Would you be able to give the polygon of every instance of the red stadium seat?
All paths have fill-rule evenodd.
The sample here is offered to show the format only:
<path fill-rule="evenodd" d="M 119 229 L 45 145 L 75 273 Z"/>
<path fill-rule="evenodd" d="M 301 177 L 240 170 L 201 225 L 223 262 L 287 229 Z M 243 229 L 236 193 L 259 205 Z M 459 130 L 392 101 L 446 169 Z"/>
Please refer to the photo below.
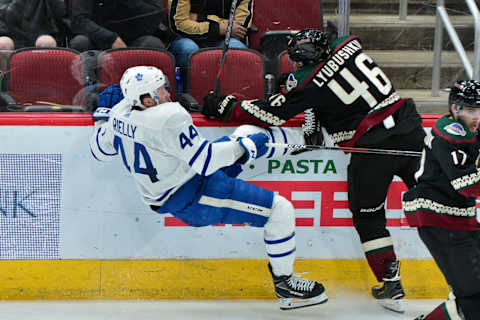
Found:
<path fill-rule="evenodd" d="M 249 47 L 256 50 L 260 50 L 260 39 L 266 32 L 278 30 L 300 30 L 306 28 L 311 28 L 322 29 L 322 17 L 320 1 L 304 0 L 295 0 L 293 5 L 291 0 L 262 0 L 254 2 L 253 24 L 258 28 L 258 32 L 249 36 Z"/>
<path fill-rule="evenodd" d="M 140 48 L 120 48 L 116 49 L 109 49 L 99 54 L 98 59 L 98 76 L 97 78 L 100 84 L 100 90 L 112 84 L 119 83 L 122 75 L 126 69 L 136 66 L 154 66 L 162 70 L 165 75 L 167 75 L 172 91 L 171 89 L 172 100 L 174 99 L 176 82 L 175 81 L 175 63 L 173 55 L 169 52 L 162 49 Z"/>
<path fill-rule="evenodd" d="M 14 100 L 17 105 L 23 107 L 31 105 L 70 105 L 83 106 L 85 102 L 85 76 L 83 62 L 79 53 L 75 50 L 64 48 L 25 48 L 14 51 L 10 56 L 8 60 L 8 72 L 5 79 L 4 89 Z"/>
<path fill-rule="evenodd" d="M 228 94 L 233 94 L 242 99 L 264 98 L 264 67 L 265 57 L 258 52 L 250 49 L 229 49 L 226 57 L 221 84 L 221 92 Z M 212 48 L 205 48 L 193 53 L 190 58 L 187 73 L 187 86 L 191 95 L 200 103 L 202 103 L 202 99 L 209 91 L 214 89 L 216 85 L 216 79 L 222 53 L 222 49 Z"/>

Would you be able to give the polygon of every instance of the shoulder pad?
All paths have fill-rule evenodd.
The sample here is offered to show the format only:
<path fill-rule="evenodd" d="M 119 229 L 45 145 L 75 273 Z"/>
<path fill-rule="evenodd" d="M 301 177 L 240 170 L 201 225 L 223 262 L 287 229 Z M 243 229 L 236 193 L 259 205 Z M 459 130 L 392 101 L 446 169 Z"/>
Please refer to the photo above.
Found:
<path fill-rule="evenodd" d="M 469 131 L 462 123 L 447 116 L 444 116 L 437 121 L 432 129 L 436 134 L 438 136 L 447 140 L 451 143 L 463 143 L 474 142 L 475 138 L 474 134 Z"/>
<path fill-rule="evenodd" d="M 163 126 L 172 127 L 179 125 L 179 123 L 186 121 L 191 121 L 191 115 L 177 102 L 167 102 L 151 108 L 146 109 L 137 113 L 137 117 L 142 117 L 142 121 L 145 126 L 152 128 L 158 128 Z"/>
<path fill-rule="evenodd" d="M 319 64 L 314 64 L 310 65 L 304 66 L 303 67 L 299 69 L 294 71 L 288 75 L 285 85 L 285 89 L 287 92 L 301 86 L 304 81 L 313 73 L 318 65 Z"/>

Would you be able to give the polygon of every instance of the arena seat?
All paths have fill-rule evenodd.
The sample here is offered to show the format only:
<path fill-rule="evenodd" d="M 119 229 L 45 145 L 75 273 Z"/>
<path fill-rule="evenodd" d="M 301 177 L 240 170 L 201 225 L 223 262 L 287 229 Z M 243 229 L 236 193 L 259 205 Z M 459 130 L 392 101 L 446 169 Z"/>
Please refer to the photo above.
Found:
<path fill-rule="evenodd" d="M 264 80 L 265 60 L 264 56 L 255 50 L 247 49 L 229 49 L 226 57 L 221 84 L 221 91 L 226 94 L 233 94 L 242 99 L 264 99 Z M 205 48 L 199 50 L 191 55 L 187 69 L 187 90 L 199 103 L 203 104 L 202 99 L 209 91 L 214 89 L 216 85 L 216 79 L 222 53 L 222 49 L 214 48 Z"/>
<path fill-rule="evenodd" d="M 175 76 L 175 63 L 174 56 L 169 52 L 163 49 L 141 48 L 119 48 L 115 49 L 111 49 L 101 52 L 98 56 L 98 72 L 97 76 L 99 89 L 102 90 L 108 86 L 119 82 L 125 70 L 131 67 L 144 65 L 147 66 L 154 66 L 162 70 L 167 77 L 170 85 L 172 89 L 171 94 L 172 100 L 175 100 L 175 89 L 176 85 Z"/>
<path fill-rule="evenodd" d="M 311 28 L 322 29 L 323 22 L 320 1 L 304 0 L 295 0 L 295 5 L 292 5 L 292 0 L 262 0 L 260 1 L 255 1 L 254 6 L 253 25 L 258 29 L 258 33 L 254 33 L 249 36 L 249 47 L 265 54 L 268 52 L 262 52 L 261 45 L 261 37 L 270 37 L 268 32 L 273 31 L 291 30 L 295 31 L 307 28 Z M 269 48 L 280 46 L 277 52 L 272 52 L 269 58 L 273 57 L 286 48 L 285 38 L 278 33 L 275 33 L 271 35 L 271 39 L 264 39 L 262 47 Z M 267 44 L 270 40 L 275 42 L 274 46 Z M 285 35 L 290 33 L 286 31 Z"/>
<path fill-rule="evenodd" d="M 48 111 L 49 107 L 53 111 L 62 111 L 61 106 L 83 106 L 85 101 L 85 75 L 83 62 L 79 52 L 71 49 L 63 48 L 23 48 L 13 52 L 8 59 L 8 71 L 4 80 L 3 86 L 4 94 L 12 98 L 16 105 L 19 107 L 19 111 L 33 111 L 31 110 L 25 110 L 28 106 L 42 105 L 46 106 L 40 111 Z"/>

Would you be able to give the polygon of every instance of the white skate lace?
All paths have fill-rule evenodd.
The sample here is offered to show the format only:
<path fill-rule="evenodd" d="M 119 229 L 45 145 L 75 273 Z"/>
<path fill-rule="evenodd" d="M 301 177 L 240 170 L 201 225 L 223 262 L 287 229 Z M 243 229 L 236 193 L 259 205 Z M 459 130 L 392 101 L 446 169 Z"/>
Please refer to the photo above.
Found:
<path fill-rule="evenodd" d="M 316 118 L 312 108 L 304 111 L 305 116 L 305 120 L 303 125 L 302 126 L 302 130 L 304 133 L 304 134 L 308 136 L 314 133 L 315 130 Z"/>
<path fill-rule="evenodd" d="M 288 281 L 288 285 L 293 289 L 299 291 L 307 291 L 309 292 L 313 290 L 315 283 L 315 281 L 310 281 L 305 279 L 297 278 L 296 277 L 292 275 Z"/>

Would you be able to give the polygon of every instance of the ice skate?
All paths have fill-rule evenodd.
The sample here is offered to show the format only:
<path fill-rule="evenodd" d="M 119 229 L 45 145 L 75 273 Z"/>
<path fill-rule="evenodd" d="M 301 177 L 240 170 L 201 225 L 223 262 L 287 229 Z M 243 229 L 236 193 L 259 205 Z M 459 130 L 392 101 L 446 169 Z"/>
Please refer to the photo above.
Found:
<path fill-rule="evenodd" d="M 276 294 L 279 299 L 280 309 L 282 310 L 286 310 L 310 306 L 323 303 L 328 300 L 325 290 L 322 284 L 317 282 L 299 278 L 294 275 L 276 277 L 273 273 L 269 263 L 269 269 L 273 279 Z"/>
<path fill-rule="evenodd" d="M 403 288 L 400 281 L 400 271 L 399 269 L 400 261 L 390 263 L 387 267 L 387 270 L 384 276 L 383 280 L 384 282 L 382 286 L 374 286 L 372 289 L 372 295 L 382 307 L 397 312 L 402 313 L 404 312 L 403 299 L 405 295 Z"/>

